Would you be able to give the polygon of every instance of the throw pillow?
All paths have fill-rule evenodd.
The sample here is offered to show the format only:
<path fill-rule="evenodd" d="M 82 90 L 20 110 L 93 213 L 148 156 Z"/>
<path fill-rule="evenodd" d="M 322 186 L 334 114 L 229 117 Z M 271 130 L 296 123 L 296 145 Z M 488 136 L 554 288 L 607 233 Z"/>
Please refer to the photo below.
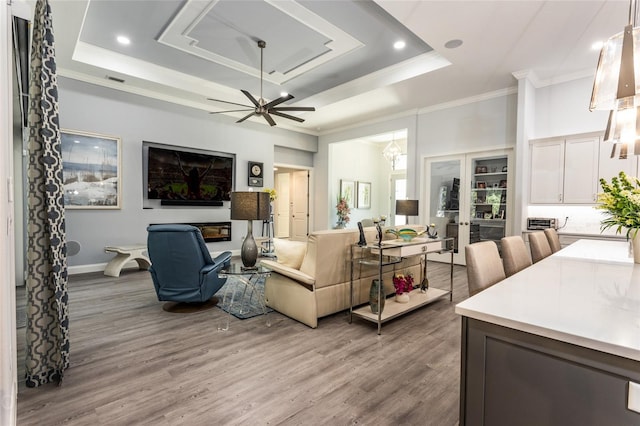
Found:
<path fill-rule="evenodd" d="M 275 253 L 277 258 L 277 262 L 295 269 L 299 269 L 306 253 L 307 243 L 305 242 L 275 238 L 273 241 L 274 243 Z"/>

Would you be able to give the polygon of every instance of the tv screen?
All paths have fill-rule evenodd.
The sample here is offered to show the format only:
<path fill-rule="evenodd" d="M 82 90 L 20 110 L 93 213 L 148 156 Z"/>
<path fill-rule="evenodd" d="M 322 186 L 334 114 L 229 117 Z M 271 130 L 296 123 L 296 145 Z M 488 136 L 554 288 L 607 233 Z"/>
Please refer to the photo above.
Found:
<path fill-rule="evenodd" d="M 233 154 L 229 154 L 149 143 L 145 142 L 142 148 L 146 148 L 147 170 L 147 196 L 149 200 L 172 200 L 178 203 L 182 201 L 191 203 L 219 201 L 229 201 L 233 188 L 234 158 Z"/>

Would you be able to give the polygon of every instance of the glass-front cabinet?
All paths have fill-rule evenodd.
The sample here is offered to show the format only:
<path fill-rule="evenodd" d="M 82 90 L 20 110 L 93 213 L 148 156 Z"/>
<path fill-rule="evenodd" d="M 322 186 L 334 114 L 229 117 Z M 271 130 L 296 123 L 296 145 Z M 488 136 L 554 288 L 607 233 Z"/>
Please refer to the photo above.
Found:
<path fill-rule="evenodd" d="M 426 217 L 420 219 L 428 224 L 435 224 L 439 237 L 454 237 L 454 263 L 465 264 L 464 247 L 472 243 L 487 240 L 494 240 L 500 249 L 500 239 L 509 233 L 507 227 L 511 201 L 510 189 L 512 181 L 509 169 L 511 150 L 499 150 L 487 152 L 426 158 L 424 170 L 421 203 L 426 205 Z M 449 261 L 448 257 L 440 257 L 434 254 L 430 259 L 444 261 Z"/>

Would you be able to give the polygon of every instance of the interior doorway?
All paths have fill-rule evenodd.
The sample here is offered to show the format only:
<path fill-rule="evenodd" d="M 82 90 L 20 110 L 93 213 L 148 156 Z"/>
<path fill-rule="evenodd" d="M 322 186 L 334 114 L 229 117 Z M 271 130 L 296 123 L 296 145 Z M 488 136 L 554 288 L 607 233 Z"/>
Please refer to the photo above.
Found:
<path fill-rule="evenodd" d="M 308 235 L 310 227 L 310 201 L 309 192 L 311 171 L 308 169 L 300 169 L 287 166 L 276 166 L 274 170 L 274 184 L 277 194 L 277 198 L 274 204 L 274 236 L 278 238 L 287 238 L 292 240 L 305 241 Z"/>

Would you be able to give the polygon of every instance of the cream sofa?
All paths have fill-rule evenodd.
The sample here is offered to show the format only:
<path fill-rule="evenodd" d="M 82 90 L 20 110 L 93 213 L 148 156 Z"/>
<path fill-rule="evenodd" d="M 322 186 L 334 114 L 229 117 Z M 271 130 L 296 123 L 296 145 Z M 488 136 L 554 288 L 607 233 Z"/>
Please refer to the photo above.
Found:
<path fill-rule="evenodd" d="M 352 245 L 359 241 L 359 233 L 357 229 L 341 229 L 317 231 L 310 234 L 307 243 L 275 239 L 276 260 L 261 260 L 262 264 L 273 270 L 265 285 L 265 295 L 268 306 L 281 313 L 299 321 L 313 328 L 317 327 L 319 318 L 349 309 L 350 303 L 350 283 L 351 273 L 350 262 Z M 372 280 L 378 277 L 378 266 L 358 264 L 354 266 L 354 306 L 368 302 L 370 288 Z M 421 278 L 423 256 L 415 256 L 403 260 L 400 264 L 384 266 L 383 282 L 387 294 L 393 294 L 393 287 L 391 278 L 393 273 L 412 273 L 417 283 Z M 365 234 L 368 242 L 376 241 L 376 228 L 365 228 Z M 384 239 L 394 239 L 395 235 L 384 233 Z M 408 226 L 419 231 L 425 228 L 420 226 Z"/>

